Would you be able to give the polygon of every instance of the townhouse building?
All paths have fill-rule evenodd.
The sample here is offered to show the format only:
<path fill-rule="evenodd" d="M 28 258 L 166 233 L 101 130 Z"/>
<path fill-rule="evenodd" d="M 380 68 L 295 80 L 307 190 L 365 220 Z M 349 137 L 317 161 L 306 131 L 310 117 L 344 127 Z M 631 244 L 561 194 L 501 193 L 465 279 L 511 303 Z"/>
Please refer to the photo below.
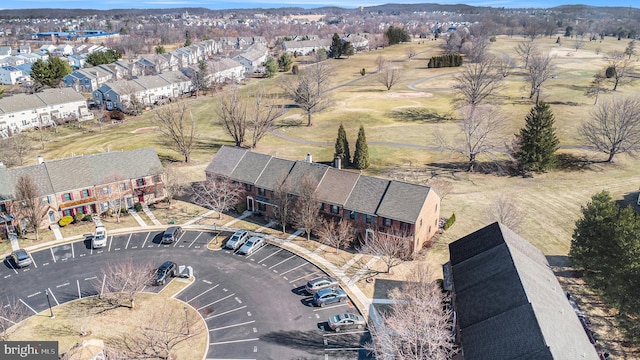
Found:
<path fill-rule="evenodd" d="M 114 79 L 115 75 L 112 71 L 108 71 L 107 68 L 99 66 L 89 68 L 76 70 L 62 79 L 65 86 L 70 87 L 79 92 L 92 92 L 97 89 L 102 85 Z"/>
<path fill-rule="evenodd" d="M 268 55 L 268 48 L 258 45 L 252 47 L 246 51 L 239 54 L 235 55 L 232 59 L 240 63 L 244 66 L 246 73 L 262 72 L 263 65 L 267 59 Z"/>
<path fill-rule="evenodd" d="M 39 157 L 38 164 L 14 168 L 0 167 L 0 219 L 18 226 L 24 227 L 25 225 L 12 210 L 16 208 L 13 202 L 15 198 L 15 184 L 21 176 L 28 176 L 33 180 L 42 196 L 41 203 L 46 209 L 47 215 L 43 227 L 57 222 L 62 216 L 82 214 L 101 214 L 110 209 L 130 208 L 136 203 L 151 203 L 163 200 L 166 194 L 164 187 L 164 169 L 153 147 L 128 151 L 114 151 L 96 154 L 76 156 L 62 159 L 46 160 Z M 17 218 L 17 223 L 11 223 Z"/>
<path fill-rule="evenodd" d="M 440 208 L 440 198 L 431 187 L 368 176 L 358 172 L 354 172 L 313 162 L 309 159 L 304 161 L 292 161 L 235 147 L 223 146 L 218 152 L 205 170 L 207 179 L 226 178 L 241 184 L 244 190 L 243 199 L 249 210 L 267 217 L 273 217 L 277 204 L 274 200 L 274 191 L 285 182 L 292 197 L 300 195 L 303 182 L 314 184 L 319 206 L 323 217 L 340 221 L 349 221 L 362 237 L 373 236 L 378 232 L 407 237 L 413 242 L 409 245 L 414 252 L 420 250 L 438 231 Z"/>
<path fill-rule="evenodd" d="M 287 41 L 282 42 L 282 49 L 290 54 L 297 54 L 303 56 L 305 56 L 323 49 L 328 52 L 330 48 L 332 40 L 330 39 L 318 39 L 316 40 Z"/>

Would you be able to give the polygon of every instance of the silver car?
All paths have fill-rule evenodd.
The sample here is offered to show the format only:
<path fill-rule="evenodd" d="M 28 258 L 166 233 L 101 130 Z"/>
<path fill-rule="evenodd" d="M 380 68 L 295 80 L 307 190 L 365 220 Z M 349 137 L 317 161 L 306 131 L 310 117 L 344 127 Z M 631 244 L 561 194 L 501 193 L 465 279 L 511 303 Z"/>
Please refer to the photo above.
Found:
<path fill-rule="evenodd" d="M 312 295 L 320 290 L 329 288 L 331 289 L 335 289 L 339 287 L 339 283 L 335 278 L 329 277 L 318 277 L 313 279 L 308 282 L 305 287 L 306 292 Z"/>
<path fill-rule="evenodd" d="M 343 313 L 331 317 L 328 321 L 329 328 L 337 332 L 341 331 L 343 329 L 361 329 L 365 327 L 366 323 L 363 317 L 359 315 L 350 313 Z"/>
<path fill-rule="evenodd" d="M 260 248 L 265 245 L 265 240 L 263 237 L 259 236 L 254 236 L 250 238 L 239 248 L 238 253 L 246 255 L 250 255 L 254 252 Z"/>
<path fill-rule="evenodd" d="M 247 239 L 248 239 L 250 234 L 247 230 L 238 230 L 228 239 L 225 245 L 225 248 L 229 249 L 236 250 L 242 245 L 244 244 Z"/>
<path fill-rule="evenodd" d="M 11 253 L 11 259 L 14 265 L 18 268 L 26 267 L 30 266 L 33 262 L 32 258 L 31 257 L 28 252 L 24 249 L 17 249 Z"/>

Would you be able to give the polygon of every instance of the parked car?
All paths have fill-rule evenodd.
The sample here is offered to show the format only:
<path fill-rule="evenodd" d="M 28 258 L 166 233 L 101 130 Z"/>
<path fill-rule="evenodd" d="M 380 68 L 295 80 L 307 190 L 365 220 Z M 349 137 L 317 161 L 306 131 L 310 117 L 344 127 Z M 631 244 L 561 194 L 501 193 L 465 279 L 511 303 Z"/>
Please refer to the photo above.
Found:
<path fill-rule="evenodd" d="M 318 277 L 313 279 L 308 282 L 305 287 L 306 292 L 310 294 L 314 294 L 320 290 L 325 289 L 335 289 L 339 287 L 338 281 L 334 278 L 330 277 Z"/>
<path fill-rule="evenodd" d="M 248 231 L 246 230 L 238 230 L 228 239 L 225 245 L 227 249 L 237 250 L 241 245 L 243 245 L 250 235 Z"/>
<path fill-rule="evenodd" d="M 330 317 L 328 321 L 329 328 L 337 332 L 338 332 L 344 329 L 361 329 L 365 327 L 366 323 L 363 317 L 357 314 L 343 313 Z"/>
<path fill-rule="evenodd" d="M 173 243 L 177 241 L 182 233 L 182 228 L 179 226 L 174 226 L 167 228 L 162 237 L 161 242 L 167 244 Z"/>
<path fill-rule="evenodd" d="M 24 249 L 18 249 L 14 251 L 13 251 L 10 256 L 11 260 L 12 261 L 14 266 L 18 268 L 26 267 L 30 266 L 33 262 L 33 261 L 31 257 L 28 252 Z"/>
<path fill-rule="evenodd" d="M 347 301 L 347 294 L 341 289 L 324 289 L 315 293 L 313 297 L 313 301 L 314 305 L 322 307 L 326 305 L 326 304 L 330 304 L 339 302 L 341 303 Z"/>
<path fill-rule="evenodd" d="M 250 238 L 240 247 L 241 248 L 237 251 L 241 254 L 247 255 L 251 255 L 254 252 L 260 248 L 265 245 L 265 241 L 264 237 L 258 236 L 254 236 Z"/>
<path fill-rule="evenodd" d="M 171 261 L 166 261 L 157 269 L 156 274 L 154 281 L 154 285 L 164 285 L 168 278 L 175 277 L 177 272 L 177 264 Z"/>
<path fill-rule="evenodd" d="M 94 249 L 99 248 L 105 247 L 107 244 L 107 232 L 104 226 L 96 226 L 94 236 L 93 234 L 92 241 L 92 246 Z"/>

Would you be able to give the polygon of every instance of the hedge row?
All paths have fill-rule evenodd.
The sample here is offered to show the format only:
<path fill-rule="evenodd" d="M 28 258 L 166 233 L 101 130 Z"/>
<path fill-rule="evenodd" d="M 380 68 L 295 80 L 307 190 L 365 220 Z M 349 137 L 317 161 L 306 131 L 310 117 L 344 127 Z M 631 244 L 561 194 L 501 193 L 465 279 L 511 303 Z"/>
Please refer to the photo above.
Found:
<path fill-rule="evenodd" d="M 435 56 L 430 59 L 428 64 L 428 68 L 456 67 L 460 67 L 463 63 L 463 59 L 461 55 L 457 54 L 446 54 L 448 55 Z"/>

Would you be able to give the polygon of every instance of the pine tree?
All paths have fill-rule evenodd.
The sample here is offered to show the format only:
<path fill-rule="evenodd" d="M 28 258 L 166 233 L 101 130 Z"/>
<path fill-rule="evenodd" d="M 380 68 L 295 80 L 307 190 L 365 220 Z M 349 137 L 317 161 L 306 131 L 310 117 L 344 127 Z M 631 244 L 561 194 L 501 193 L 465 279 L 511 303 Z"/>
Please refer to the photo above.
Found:
<path fill-rule="evenodd" d="M 360 126 L 353 159 L 353 166 L 357 169 L 364 169 L 368 168 L 370 164 L 369 161 L 369 153 L 364 128 L 363 126 Z"/>
<path fill-rule="evenodd" d="M 329 50 L 329 56 L 336 59 L 340 57 L 342 54 L 342 41 L 340 37 L 337 33 L 334 33 L 333 37 L 332 38 L 332 43 Z"/>
<path fill-rule="evenodd" d="M 532 108 L 532 109 L 525 119 L 526 123 L 517 136 L 517 140 L 519 147 L 516 151 L 515 154 L 520 170 L 529 171 L 541 172 L 545 171 L 554 165 L 556 159 L 555 152 L 559 142 L 554 130 L 554 116 L 550 109 L 549 105 L 542 101 Z"/>
<path fill-rule="evenodd" d="M 338 134 L 335 145 L 335 151 L 334 158 L 339 157 L 342 163 L 345 167 L 350 165 L 350 151 L 346 133 L 346 132 L 341 122 L 338 132 Z"/>

